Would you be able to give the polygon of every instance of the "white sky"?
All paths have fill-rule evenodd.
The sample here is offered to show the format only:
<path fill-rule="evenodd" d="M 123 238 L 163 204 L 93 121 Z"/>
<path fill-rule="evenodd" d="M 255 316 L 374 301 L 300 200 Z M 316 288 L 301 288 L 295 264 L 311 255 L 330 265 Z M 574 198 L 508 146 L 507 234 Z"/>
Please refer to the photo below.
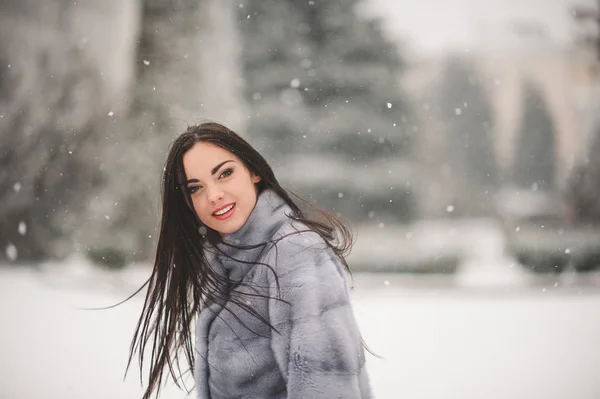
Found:
<path fill-rule="evenodd" d="M 570 9 L 571 5 L 595 5 L 597 0 L 366 0 L 368 10 L 384 18 L 386 27 L 391 35 L 404 41 L 412 51 L 420 55 L 427 55 L 450 49 L 464 49 L 485 47 L 506 48 L 523 45 L 524 42 L 538 44 L 562 45 L 570 42 L 574 32 L 574 26 Z"/>

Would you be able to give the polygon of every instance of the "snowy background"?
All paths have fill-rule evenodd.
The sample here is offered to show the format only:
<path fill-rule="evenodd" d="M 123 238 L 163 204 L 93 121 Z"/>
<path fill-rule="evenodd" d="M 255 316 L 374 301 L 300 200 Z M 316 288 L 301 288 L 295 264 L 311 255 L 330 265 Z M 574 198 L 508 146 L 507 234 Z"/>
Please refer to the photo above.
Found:
<path fill-rule="evenodd" d="M 47 0 L 1 0 L 0 15 L 0 399 L 59 398 L 140 398 L 143 391 L 135 364 L 123 382 L 129 346 L 144 293 L 111 310 L 84 310 L 112 305 L 131 295 L 148 278 L 157 234 L 160 174 L 169 142 L 187 126 L 205 118 L 226 123 L 266 156 L 283 186 L 350 222 L 357 241 L 348 260 L 354 272 L 353 306 L 368 346 L 384 360 L 369 356 L 368 365 L 377 398 L 600 398 L 600 156 L 600 33 L 596 0 L 304 0 Z M 169 384 L 161 397 L 182 398 L 185 394 Z"/>
<path fill-rule="evenodd" d="M 600 277 L 580 277 L 572 275 L 549 279 L 501 269 L 497 264 L 496 276 L 504 278 L 504 283 L 491 284 L 465 269 L 454 277 L 433 276 L 416 278 L 409 275 L 357 273 L 354 277 L 353 305 L 367 345 L 384 360 L 368 355 L 368 367 L 376 397 L 382 399 L 411 398 L 498 398 L 592 399 L 600 397 L 600 382 L 596 376 L 600 365 L 600 289 Z M 93 311 L 80 308 L 108 306 L 126 297 L 147 277 L 147 269 L 133 269 L 119 273 L 101 272 L 76 259 L 70 264 L 43 266 L 41 270 L 9 269 L 0 271 L 0 308 L 3 319 L 1 350 L 2 355 L 0 397 L 8 399 L 67 398 L 140 398 L 142 391 L 135 366 L 124 382 L 123 378 L 129 342 L 142 302 L 139 297 L 111 310 Z M 186 394 L 170 384 L 162 394 L 163 398 L 184 398 Z"/>

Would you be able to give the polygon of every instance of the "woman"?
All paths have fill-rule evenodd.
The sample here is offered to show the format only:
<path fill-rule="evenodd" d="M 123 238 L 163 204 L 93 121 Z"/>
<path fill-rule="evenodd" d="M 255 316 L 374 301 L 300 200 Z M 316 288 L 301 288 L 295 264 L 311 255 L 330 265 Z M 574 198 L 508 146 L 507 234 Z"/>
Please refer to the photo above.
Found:
<path fill-rule="evenodd" d="M 344 225 L 325 212 L 319 211 L 322 221 L 308 219 L 279 184 L 266 160 L 245 141 L 231 130 L 216 123 L 204 123 L 190 128 L 173 142 L 164 169 L 162 218 L 155 262 L 143 310 L 134 335 L 129 360 L 138 352 L 141 370 L 146 346 L 151 341 L 152 356 L 148 387 L 143 398 L 148 399 L 155 390 L 158 396 L 165 366 L 176 381 L 180 349 L 184 349 L 187 362 L 194 373 L 198 398 L 368 398 L 372 397 L 367 374 L 362 340 L 351 308 L 344 274 L 349 270 L 343 256 L 350 247 L 349 234 Z M 191 323 L 196 317 L 195 349 L 191 334 Z"/>

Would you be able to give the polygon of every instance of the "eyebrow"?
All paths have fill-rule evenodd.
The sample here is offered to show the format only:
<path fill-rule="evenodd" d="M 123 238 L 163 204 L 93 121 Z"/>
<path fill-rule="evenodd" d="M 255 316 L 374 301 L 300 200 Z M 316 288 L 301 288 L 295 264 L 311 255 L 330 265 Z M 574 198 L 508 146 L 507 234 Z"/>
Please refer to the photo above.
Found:
<path fill-rule="evenodd" d="M 225 161 L 220 163 L 214 167 L 211 171 L 211 175 L 213 175 L 225 164 L 229 162 L 235 162 L 232 160 L 227 160 Z M 186 185 L 190 183 L 200 182 L 196 179 L 188 179 L 182 184 Z"/>

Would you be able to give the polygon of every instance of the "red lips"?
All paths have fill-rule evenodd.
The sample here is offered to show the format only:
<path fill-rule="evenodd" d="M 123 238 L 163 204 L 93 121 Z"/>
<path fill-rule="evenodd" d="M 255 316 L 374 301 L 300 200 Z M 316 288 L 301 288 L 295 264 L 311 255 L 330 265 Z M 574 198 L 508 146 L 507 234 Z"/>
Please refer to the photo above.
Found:
<path fill-rule="evenodd" d="M 214 214 L 216 213 L 234 204 L 235 203 L 231 203 L 227 204 L 214 210 L 212 213 L 212 215 L 216 215 Z"/>
<path fill-rule="evenodd" d="M 228 218 L 233 214 L 236 209 L 236 205 L 235 203 L 231 203 L 217 209 L 213 212 L 212 216 L 219 220 L 223 220 Z M 227 208 L 231 206 L 231 209 L 221 215 L 216 215 L 215 213 Z"/>

